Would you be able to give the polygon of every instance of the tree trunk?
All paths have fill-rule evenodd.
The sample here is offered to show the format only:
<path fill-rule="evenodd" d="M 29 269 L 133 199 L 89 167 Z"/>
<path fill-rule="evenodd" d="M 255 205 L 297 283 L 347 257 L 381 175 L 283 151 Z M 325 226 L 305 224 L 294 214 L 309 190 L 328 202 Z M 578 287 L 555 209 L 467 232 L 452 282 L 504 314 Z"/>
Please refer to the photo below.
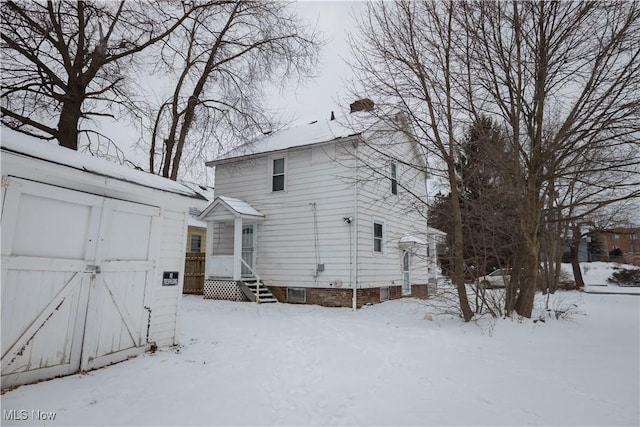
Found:
<path fill-rule="evenodd" d="M 74 150 L 78 150 L 78 125 L 81 114 L 81 97 L 72 96 L 69 100 L 65 101 L 62 107 L 58 124 L 58 137 L 59 145 Z"/>
<path fill-rule="evenodd" d="M 575 282 L 575 286 L 580 289 L 581 289 L 585 286 L 579 263 L 579 245 L 580 241 L 573 240 L 570 247 L 570 260 L 574 277 Z"/>
<path fill-rule="evenodd" d="M 525 239 L 526 246 L 523 258 L 522 280 L 520 282 L 520 289 L 516 300 L 514 306 L 515 311 L 520 315 L 527 318 L 531 318 L 540 270 L 539 254 L 540 248 L 539 233 L 541 220 L 540 215 L 541 210 L 538 195 L 538 184 L 535 178 L 531 176 L 526 185 L 527 196 L 521 205 L 521 225 Z"/>
<path fill-rule="evenodd" d="M 525 267 L 523 280 L 520 281 L 520 289 L 514 307 L 517 314 L 527 318 L 531 318 L 533 309 L 538 277 L 539 264 L 538 260 L 537 245 L 528 245 L 525 257 Z"/>
<path fill-rule="evenodd" d="M 452 210 L 454 222 L 454 239 L 453 270 L 453 281 L 457 290 L 461 312 L 465 322 L 471 321 L 474 312 L 470 309 L 464 278 L 464 248 L 461 211 L 459 196 L 455 176 L 452 165 L 449 165 L 449 173 L 451 188 Z"/>

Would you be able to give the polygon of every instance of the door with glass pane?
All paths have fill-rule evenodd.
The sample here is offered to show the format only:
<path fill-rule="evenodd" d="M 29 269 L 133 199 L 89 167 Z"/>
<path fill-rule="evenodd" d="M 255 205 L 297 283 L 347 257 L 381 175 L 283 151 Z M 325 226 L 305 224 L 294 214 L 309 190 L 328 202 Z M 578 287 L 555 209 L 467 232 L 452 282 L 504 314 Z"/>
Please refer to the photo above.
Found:
<path fill-rule="evenodd" d="M 252 268 L 254 267 L 255 247 L 255 224 L 245 224 L 242 228 L 242 258 L 245 263 Z M 250 269 L 243 263 L 241 270 L 242 276 L 249 276 L 253 275 Z"/>
<path fill-rule="evenodd" d="M 411 294 L 410 271 L 410 253 L 407 251 L 403 251 L 402 264 L 402 295 L 406 296 Z"/>

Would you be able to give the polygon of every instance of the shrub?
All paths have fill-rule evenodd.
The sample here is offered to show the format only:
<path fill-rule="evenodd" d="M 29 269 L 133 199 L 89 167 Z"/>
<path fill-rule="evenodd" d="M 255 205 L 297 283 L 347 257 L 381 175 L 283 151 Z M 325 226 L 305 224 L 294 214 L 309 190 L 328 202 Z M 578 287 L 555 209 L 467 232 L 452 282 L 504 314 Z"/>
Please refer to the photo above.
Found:
<path fill-rule="evenodd" d="M 640 269 L 622 269 L 613 273 L 611 277 L 606 280 L 610 283 L 617 284 L 620 286 L 640 286 Z"/>
<path fill-rule="evenodd" d="M 609 252 L 609 255 L 612 257 L 619 257 L 623 256 L 623 253 L 621 249 L 617 247 L 615 248 Z"/>

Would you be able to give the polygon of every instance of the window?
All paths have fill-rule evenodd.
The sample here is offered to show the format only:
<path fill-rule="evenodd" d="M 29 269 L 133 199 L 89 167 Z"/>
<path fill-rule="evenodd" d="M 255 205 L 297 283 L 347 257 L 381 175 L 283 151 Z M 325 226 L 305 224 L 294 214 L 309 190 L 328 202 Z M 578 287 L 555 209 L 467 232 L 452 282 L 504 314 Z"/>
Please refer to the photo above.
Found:
<path fill-rule="evenodd" d="M 612 234 L 611 236 L 612 240 L 617 240 L 619 237 L 619 235 L 617 234 Z"/>
<path fill-rule="evenodd" d="M 383 224 L 379 222 L 374 222 L 373 229 L 373 246 L 374 252 L 378 252 L 380 253 L 382 252 L 383 244 Z"/>
<path fill-rule="evenodd" d="M 636 234 L 631 234 L 630 236 L 630 240 L 638 240 L 638 235 Z"/>
<path fill-rule="evenodd" d="M 190 235 L 190 252 L 201 252 L 202 246 L 202 235 L 200 234 L 194 234 L 196 233 Z"/>
<path fill-rule="evenodd" d="M 383 302 L 383 301 L 387 301 L 390 299 L 389 292 L 389 287 L 381 287 L 380 290 L 380 301 Z"/>
<path fill-rule="evenodd" d="M 397 166 L 395 163 L 391 163 L 390 168 L 391 186 L 391 190 L 392 194 L 397 195 L 398 193 L 397 172 Z"/>
<path fill-rule="evenodd" d="M 306 302 L 306 288 L 287 288 L 287 302 L 295 302 L 302 303 Z"/>
<path fill-rule="evenodd" d="M 278 159 L 273 159 L 272 168 L 272 192 L 285 191 L 285 158 L 280 158 Z"/>

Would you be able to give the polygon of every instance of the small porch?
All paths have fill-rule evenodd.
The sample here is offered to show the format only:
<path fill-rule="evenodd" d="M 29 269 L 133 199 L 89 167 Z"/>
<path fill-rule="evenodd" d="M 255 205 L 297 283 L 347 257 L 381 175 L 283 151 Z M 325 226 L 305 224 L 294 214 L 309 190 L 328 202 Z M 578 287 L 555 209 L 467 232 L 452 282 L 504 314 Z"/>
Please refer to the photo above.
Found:
<path fill-rule="evenodd" d="M 233 295 L 234 301 L 240 291 L 250 300 L 257 302 L 266 302 L 273 296 L 264 292 L 268 290 L 255 269 L 259 226 L 264 222 L 264 215 L 247 203 L 241 200 L 223 196 L 219 196 L 200 214 L 199 219 L 207 223 L 207 234 L 205 268 L 205 289 L 216 289 L 212 298 L 225 299 L 223 295 Z M 220 290 L 222 285 L 227 288 Z"/>
<path fill-rule="evenodd" d="M 255 249 L 258 235 L 258 224 L 262 223 L 265 216 L 245 202 L 234 198 L 219 196 L 200 214 L 199 219 L 207 223 L 207 251 L 205 265 L 205 278 L 226 278 L 238 281 L 243 277 L 249 277 L 253 275 L 256 253 Z"/>

